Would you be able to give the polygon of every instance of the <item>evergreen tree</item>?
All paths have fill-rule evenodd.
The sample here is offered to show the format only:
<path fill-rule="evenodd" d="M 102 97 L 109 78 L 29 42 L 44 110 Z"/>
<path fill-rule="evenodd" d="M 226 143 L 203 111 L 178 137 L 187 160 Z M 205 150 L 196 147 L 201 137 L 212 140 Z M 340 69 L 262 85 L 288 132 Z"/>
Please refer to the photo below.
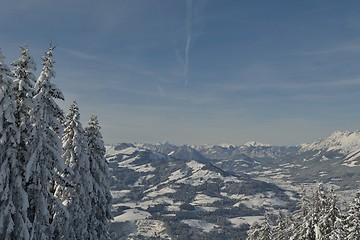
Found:
<path fill-rule="evenodd" d="M 290 238 L 290 234 L 288 231 L 291 226 L 291 223 L 288 214 L 284 213 L 285 212 L 280 211 L 277 218 L 276 225 L 273 229 L 273 238 L 279 240 L 287 240 Z"/>
<path fill-rule="evenodd" d="M 21 179 L 20 171 L 18 171 L 19 163 L 17 159 L 18 138 L 19 134 L 18 129 L 15 123 L 15 116 L 14 118 L 15 107 L 11 92 L 11 75 L 10 70 L 4 62 L 5 57 L 0 51 L 0 107 L 1 111 L 0 118 L 0 239 L 7 239 L 18 238 L 27 239 L 29 238 L 28 229 L 28 223 L 26 217 L 27 200 Z M 18 193 L 24 194 L 23 198 L 17 199 Z"/>
<path fill-rule="evenodd" d="M 360 192 L 357 192 L 356 196 L 355 197 L 349 207 L 348 214 L 345 221 L 345 230 L 347 237 L 346 239 L 351 240 L 349 239 L 358 240 L 360 239 Z"/>
<path fill-rule="evenodd" d="M 35 106 L 33 101 L 34 89 L 33 87 L 36 79 L 32 71 L 36 71 L 36 66 L 35 62 L 33 58 L 29 53 L 28 47 L 21 47 L 21 57 L 17 60 L 12 63 L 14 69 L 12 72 L 15 78 L 12 84 L 12 89 L 16 106 L 15 117 L 17 126 L 19 127 L 20 133 L 20 141 L 19 158 L 22 162 L 26 164 L 32 153 L 30 148 L 29 150 L 30 143 L 33 138 L 33 129 L 32 125 L 34 121 L 34 112 Z"/>
<path fill-rule="evenodd" d="M 346 239 L 346 234 L 344 230 L 344 227 L 342 219 L 336 219 L 335 224 L 334 222 L 334 227 L 332 231 L 329 235 L 328 239 L 333 240 L 342 240 Z"/>
<path fill-rule="evenodd" d="M 314 230 L 315 238 L 317 240 L 324 239 L 325 235 L 326 235 L 327 227 L 323 226 L 322 222 L 321 222 L 325 215 L 326 215 L 326 211 L 329 205 L 328 204 L 328 200 L 323 184 L 320 183 L 314 193 L 313 199 L 313 203 L 311 211 L 311 218 L 312 226 Z M 311 239 L 313 239 L 313 236 L 312 237 Z"/>
<path fill-rule="evenodd" d="M 92 200 L 91 202 L 92 208 L 92 212 L 90 216 L 89 227 L 89 232 L 91 239 L 109 239 L 107 224 L 108 220 L 111 219 L 111 197 L 109 184 L 108 180 L 109 176 L 108 164 L 105 157 L 105 148 L 102 136 L 100 132 L 100 127 L 96 116 L 92 116 L 85 131 L 87 139 L 91 174 L 94 179 Z"/>
<path fill-rule="evenodd" d="M 65 177 L 70 179 L 71 186 L 57 186 L 56 194 L 67 208 L 70 214 L 69 224 L 65 225 L 67 236 L 66 234 L 65 239 L 82 239 L 86 240 L 90 239 L 88 228 L 88 224 L 91 212 L 91 200 L 93 193 L 93 181 L 91 176 L 87 142 L 84 131 L 80 122 L 80 113 L 77 105 L 74 101 L 70 108 L 70 112 L 67 115 L 64 122 L 64 131 L 62 139 L 63 158 L 67 166 L 65 172 Z"/>
<path fill-rule="evenodd" d="M 261 240 L 272 240 L 273 238 L 272 228 L 271 225 L 269 217 L 269 216 L 266 212 L 264 221 L 261 223 L 259 237 L 258 239 Z"/>
<path fill-rule="evenodd" d="M 310 205 L 310 201 L 307 196 L 306 193 L 305 189 L 303 189 L 299 205 L 300 205 L 300 209 L 293 214 L 294 224 L 293 222 L 294 230 L 292 236 L 289 238 L 292 240 L 300 240 L 315 239 L 314 229 L 313 228 L 312 211 Z"/>
<path fill-rule="evenodd" d="M 65 165 L 61 155 L 61 144 L 60 135 L 62 132 L 62 126 L 59 120 L 63 119 L 63 112 L 54 99 L 59 99 L 64 100 L 63 94 L 50 80 L 55 77 L 55 73 L 53 69 L 53 47 L 50 46 L 43 58 L 43 68 L 35 85 L 35 95 L 33 98 L 35 107 L 34 111 L 33 120 L 34 132 L 32 148 L 32 156 L 27 164 L 26 169 L 25 177 L 28 184 L 28 191 L 30 202 L 29 211 L 29 218 L 32 223 L 31 239 L 52 239 L 54 231 L 55 222 L 53 220 L 54 217 L 63 214 L 65 209 L 54 195 L 54 182 L 60 179 L 59 173 L 64 170 Z"/>
<path fill-rule="evenodd" d="M 17 142 L 14 134 L 14 130 L 16 131 L 14 124 L 14 118 L 13 114 L 15 109 L 11 97 L 9 89 L 10 89 L 10 70 L 4 61 L 5 57 L 0 51 L 0 109 L 1 107 L 0 123 L 0 173 L 0 234 L 4 239 L 9 238 L 9 234 L 14 230 L 14 223 L 12 216 L 15 211 L 14 204 L 12 201 L 12 197 L 10 177 L 10 163 L 11 159 L 15 159 L 16 146 Z"/>
<path fill-rule="evenodd" d="M 14 217 L 15 226 L 17 226 L 13 234 L 13 239 L 29 239 L 30 237 L 31 222 L 29 221 L 28 214 L 29 201 L 27 191 L 25 178 L 24 178 L 26 166 L 30 159 L 34 157 L 31 147 L 31 143 L 33 139 L 33 112 L 34 106 L 32 98 L 33 96 L 33 82 L 35 82 L 35 75 L 31 72 L 37 69 L 34 60 L 30 55 L 27 46 L 24 47 L 21 47 L 21 57 L 12 63 L 14 69 L 12 73 L 15 79 L 12 83 L 11 89 L 13 95 L 12 97 L 15 104 L 15 110 L 14 114 L 16 127 L 19 129 L 17 139 L 18 139 L 18 143 L 16 147 L 17 162 L 12 163 L 17 165 L 12 167 L 13 172 L 10 174 L 14 177 L 10 181 L 14 182 L 15 186 L 13 199 L 16 211 Z"/>
<path fill-rule="evenodd" d="M 263 221 L 259 224 L 260 223 L 254 222 L 253 224 L 250 228 L 248 232 L 247 240 L 272 240 L 273 238 L 272 233 L 272 229 L 270 223 L 269 217 L 267 213 L 266 214 Z"/>
<path fill-rule="evenodd" d="M 269 239 L 270 236 L 274 239 L 307 240 L 360 240 L 360 192 L 357 193 L 353 201 L 350 205 L 347 216 L 343 216 L 341 213 L 337 203 L 337 198 L 334 189 L 332 188 L 328 196 L 322 184 L 319 185 L 309 200 L 304 191 L 300 200 L 300 204 L 299 210 L 294 212 L 291 217 L 286 217 L 280 211 L 276 226 L 272 227 L 269 223 L 268 219 L 265 215 L 265 220 L 262 225 L 256 224 L 253 225 L 248 232 L 248 240 L 259 239 Z"/>
<path fill-rule="evenodd" d="M 255 240 L 259 239 L 260 233 L 260 229 L 261 227 L 259 223 L 258 222 L 254 222 L 250 227 L 249 231 L 248 229 L 248 234 L 246 240 Z"/>
<path fill-rule="evenodd" d="M 330 194 L 328 202 L 328 206 L 324 209 L 324 213 L 323 214 L 320 218 L 320 224 L 319 222 L 320 228 L 321 228 L 323 233 L 327 238 L 331 235 L 335 228 L 335 222 L 337 222 L 338 228 L 342 220 L 342 217 L 339 209 L 337 206 L 337 200 L 334 188 L 331 188 Z"/>

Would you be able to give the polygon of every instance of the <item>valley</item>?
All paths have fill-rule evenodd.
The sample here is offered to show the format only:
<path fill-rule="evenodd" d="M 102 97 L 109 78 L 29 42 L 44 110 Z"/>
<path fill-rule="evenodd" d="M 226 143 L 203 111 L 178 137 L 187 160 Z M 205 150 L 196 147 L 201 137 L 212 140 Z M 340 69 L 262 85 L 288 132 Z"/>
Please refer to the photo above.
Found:
<path fill-rule="evenodd" d="M 110 169 L 114 219 L 111 224 L 113 239 L 225 239 L 245 239 L 248 228 L 255 221 L 261 221 L 265 213 L 277 213 L 281 211 L 295 211 L 299 194 L 304 187 L 310 193 L 320 182 L 328 187 L 332 186 L 339 194 L 341 201 L 350 201 L 359 187 L 360 173 L 359 164 L 360 134 L 356 132 L 337 132 L 312 144 L 288 147 L 250 142 L 240 146 L 226 145 L 177 146 L 166 142 L 154 144 L 125 143 L 107 146 L 107 157 Z"/>

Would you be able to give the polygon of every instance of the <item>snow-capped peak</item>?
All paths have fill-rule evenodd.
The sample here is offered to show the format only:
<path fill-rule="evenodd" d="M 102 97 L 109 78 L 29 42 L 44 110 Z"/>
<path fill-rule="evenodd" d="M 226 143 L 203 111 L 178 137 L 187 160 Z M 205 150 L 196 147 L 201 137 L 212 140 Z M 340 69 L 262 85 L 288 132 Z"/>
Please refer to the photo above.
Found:
<path fill-rule="evenodd" d="M 348 153 L 355 150 L 360 149 L 360 131 L 337 131 L 325 138 L 319 140 L 311 144 L 305 145 L 303 145 L 301 150 L 303 151 L 316 150 L 320 150 L 324 149 L 330 151 L 339 151 L 343 153 Z"/>
<path fill-rule="evenodd" d="M 220 146 L 220 147 L 228 149 L 231 148 L 235 148 L 236 146 L 232 144 L 227 143 L 223 143 L 218 145 Z"/>
<path fill-rule="evenodd" d="M 268 147 L 272 145 L 257 142 L 255 141 L 250 141 L 246 143 L 242 146 L 251 147 Z"/>

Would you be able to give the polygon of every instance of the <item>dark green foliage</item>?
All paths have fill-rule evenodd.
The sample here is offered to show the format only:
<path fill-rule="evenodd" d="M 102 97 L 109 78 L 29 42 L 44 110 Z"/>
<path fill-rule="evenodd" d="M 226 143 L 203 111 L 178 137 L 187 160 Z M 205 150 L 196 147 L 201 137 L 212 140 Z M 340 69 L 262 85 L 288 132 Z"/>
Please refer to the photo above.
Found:
<path fill-rule="evenodd" d="M 165 212 L 165 207 L 168 205 L 166 204 L 157 204 L 153 206 L 147 208 L 146 211 L 152 214 L 157 213 Z"/>

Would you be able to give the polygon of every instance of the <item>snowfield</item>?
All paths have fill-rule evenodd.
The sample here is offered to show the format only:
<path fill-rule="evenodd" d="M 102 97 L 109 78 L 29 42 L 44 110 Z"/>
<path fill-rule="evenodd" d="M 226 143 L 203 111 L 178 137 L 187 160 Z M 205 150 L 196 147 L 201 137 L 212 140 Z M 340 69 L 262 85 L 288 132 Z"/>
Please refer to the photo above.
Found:
<path fill-rule="evenodd" d="M 222 198 L 215 197 L 211 197 L 204 194 L 197 194 L 193 202 L 192 203 L 192 204 L 197 205 L 206 205 L 211 204 L 217 201 L 220 201 L 221 199 Z"/>
<path fill-rule="evenodd" d="M 140 220 L 136 221 L 137 231 L 137 233 L 129 235 L 132 236 L 142 236 L 152 238 L 150 237 L 155 237 L 158 239 L 171 239 L 169 235 L 166 233 L 166 229 L 164 223 L 164 222 L 157 220 L 148 220 L 144 219 L 146 220 Z"/>
<path fill-rule="evenodd" d="M 147 193 L 147 197 L 150 198 L 152 198 L 163 195 L 167 193 L 172 193 L 176 192 L 176 190 L 172 188 L 168 187 L 164 187 L 166 188 L 163 188 L 159 190 L 155 191 L 150 191 L 152 192 Z"/>
<path fill-rule="evenodd" d="M 264 217 L 265 216 L 245 216 L 247 217 L 242 217 L 230 218 L 229 220 L 235 227 L 239 227 L 243 224 L 248 224 L 252 225 L 254 222 L 258 222 L 259 223 L 263 221 Z"/>
<path fill-rule="evenodd" d="M 195 219 L 189 219 L 180 221 L 192 227 L 194 227 L 200 229 L 205 232 L 209 232 L 218 227 L 218 225 L 204 221 Z"/>
<path fill-rule="evenodd" d="M 139 209 L 129 209 L 124 211 L 125 213 L 122 214 L 114 217 L 113 222 L 120 222 L 133 221 L 145 219 L 151 216 L 151 214 L 145 211 L 137 210 Z"/>

